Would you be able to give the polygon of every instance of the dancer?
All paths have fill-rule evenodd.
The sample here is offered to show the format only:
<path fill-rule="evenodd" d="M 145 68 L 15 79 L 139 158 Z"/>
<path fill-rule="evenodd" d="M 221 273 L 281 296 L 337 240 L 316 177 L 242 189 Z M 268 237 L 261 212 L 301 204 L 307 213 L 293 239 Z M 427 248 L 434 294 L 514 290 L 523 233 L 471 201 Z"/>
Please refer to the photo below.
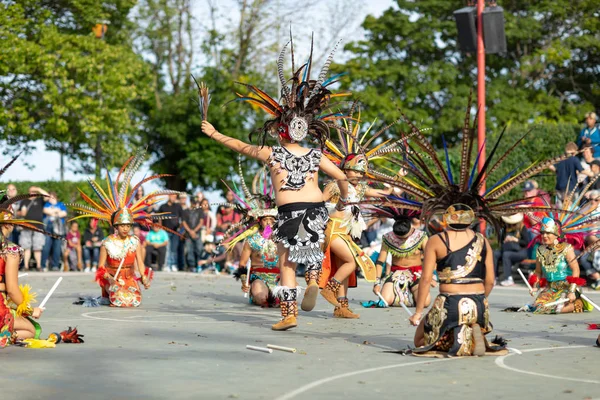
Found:
<path fill-rule="evenodd" d="M 389 207 L 379 207 L 375 206 L 374 211 L 379 215 L 394 219 L 393 230 L 383 236 L 383 241 L 376 265 L 378 277 L 373 288 L 374 293 L 381 296 L 389 306 L 399 306 L 403 304 L 408 307 L 415 307 L 419 286 L 419 282 L 422 272 L 422 264 L 424 252 L 428 239 L 427 233 L 412 226 L 411 220 L 420 214 L 416 211 L 406 210 Z M 386 266 L 384 278 L 381 278 L 383 266 L 388 258 L 388 254 L 392 254 L 392 263 Z M 430 295 L 425 299 L 425 308 L 430 305 Z M 436 285 L 436 281 L 431 281 L 432 286 Z"/>
<path fill-rule="evenodd" d="M 139 307 L 142 297 L 138 281 L 140 279 L 146 290 L 150 287 L 153 274 L 151 268 L 146 268 L 142 254 L 142 247 L 137 236 L 130 234 L 134 223 L 150 228 L 155 225 L 155 221 L 171 217 L 166 213 L 153 213 L 148 211 L 151 207 L 166 196 L 180 192 L 169 190 L 159 190 L 137 199 L 135 195 L 143 183 L 166 176 L 156 175 L 147 178 L 130 188 L 132 178 L 142 164 L 145 156 L 144 150 L 139 150 L 136 154 L 130 157 L 121 169 L 117 177 L 114 181 L 107 170 L 106 177 L 108 185 L 106 193 L 93 179 L 88 181 L 99 201 L 92 200 L 80 190 L 85 205 L 74 204 L 69 206 L 81 214 L 74 219 L 89 217 L 108 222 L 115 232 L 104 239 L 100 251 L 96 279 L 102 290 L 101 304 L 116 307 Z M 136 266 L 141 278 L 135 275 Z"/>
<path fill-rule="evenodd" d="M 259 160 L 268 163 L 278 208 L 278 219 L 274 234 L 277 242 L 281 275 L 280 299 L 282 320 L 272 326 L 272 330 L 286 330 L 297 326 L 297 293 L 295 271 L 297 262 L 307 266 L 305 277 L 308 284 L 301 307 L 305 312 L 314 309 L 318 292 L 318 280 L 323 259 L 324 230 L 329 217 L 323 202 L 323 196 L 318 184 L 317 174 L 320 169 L 338 182 L 341 195 L 337 210 L 344 210 L 348 194 L 348 184 L 342 171 L 326 158 L 319 149 L 308 149 L 298 144 L 309 137 L 316 140 L 322 147 L 329 134 L 329 122 L 341 117 L 337 114 L 320 115 L 322 111 L 328 107 L 330 98 L 345 94 L 333 94 L 327 87 L 335 82 L 336 77 L 325 79 L 333 57 L 333 51 L 328 57 L 316 80 L 311 80 L 312 50 L 307 63 L 295 71 L 292 42 L 291 48 L 293 76 L 289 82 L 284 79 L 283 60 L 287 46 L 281 52 L 278 61 L 278 71 L 282 87 L 283 103 L 279 103 L 255 86 L 245 85 L 253 94 L 248 96 L 238 95 L 240 100 L 259 106 L 273 117 L 264 124 L 259 134 L 260 146 L 254 146 L 219 133 L 206 119 L 202 123 L 203 133 L 234 151 Z M 279 145 L 271 147 L 265 145 L 267 135 L 279 140 Z"/>
<path fill-rule="evenodd" d="M 322 296 L 335 307 L 333 314 L 335 318 L 359 318 L 359 314 L 350 311 L 347 295 L 348 288 L 357 286 L 356 268 L 359 266 L 367 282 L 374 282 L 377 276 L 373 262 L 353 240 L 361 237 L 362 232 L 367 228 L 357 204 L 338 212 L 336 206 L 340 198 L 340 190 L 336 181 L 328 183 L 324 190 L 324 198 L 330 217 L 325 234 L 326 238 L 325 260 L 319 282 Z M 394 124 L 386 125 L 365 142 L 374 125 L 370 125 L 366 131 L 360 135 L 360 114 L 355 125 L 351 114 L 357 104 L 355 102 L 348 119 L 344 120 L 345 126 L 337 128 L 339 144 L 327 139 L 326 145 L 329 150 L 326 154 L 328 158 L 339 166 L 346 176 L 349 183 L 348 190 L 348 200 L 352 203 L 359 203 L 365 198 L 380 198 L 392 193 L 393 189 L 391 186 L 384 190 L 372 189 L 364 182 L 364 178 L 374 176 L 369 171 L 373 160 L 383 159 L 389 154 L 398 150 L 398 141 L 387 140 L 371 149 L 367 149 L 369 145 Z"/>
<path fill-rule="evenodd" d="M 231 207 L 235 207 L 242 218 L 239 222 L 231 226 L 225 233 L 224 242 L 229 252 L 233 251 L 237 244 L 244 241 L 238 268 L 234 273 L 234 277 L 242 282 L 242 291 L 249 294 L 249 303 L 266 307 L 272 307 L 277 306 L 279 302 L 275 295 L 275 290 L 279 277 L 277 246 L 272 239 L 272 229 L 276 221 L 277 209 L 272 194 L 273 190 L 266 168 L 261 169 L 253 178 L 251 190 L 245 182 L 240 157 L 238 173 L 242 190 L 232 190 L 226 185 L 239 204 L 226 204 Z M 250 272 L 246 266 L 250 260 Z"/>
<path fill-rule="evenodd" d="M 488 351 L 503 350 L 502 341 L 497 339 L 498 346 L 490 346 L 483 336 L 491 331 L 487 306 L 487 297 L 493 288 L 494 272 L 492 252 L 488 240 L 468 227 L 477 219 L 485 219 L 498 232 L 502 231 L 501 217 L 521 212 L 545 211 L 549 207 L 529 207 L 529 198 L 499 202 L 499 198 L 533 175 L 564 158 L 564 156 L 534 164 L 522 171 L 515 170 L 501 180 L 489 186 L 486 192 L 481 191 L 486 178 L 493 173 L 516 147 L 512 147 L 496 161 L 492 162 L 505 131 L 500 134 L 489 155 L 483 162 L 483 167 L 477 172 L 479 157 L 473 162 L 473 154 L 475 126 L 471 126 L 470 110 L 471 102 L 470 97 L 463 129 L 459 175 L 453 175 L 444 137 L 443 142 L 446 155 L 446 169 L 431 145 L 416 126 L 406 119 L 414 136 L 414 145 L 424 152 L 424 157 L 416 151 L 410 151 L 403 160 L 391 160 L 408 172 L 408 176 L 401 181 L 378 178 L 379 182 L 385 182 L 404 190 L 406 197 L 389 196 L 381 205 L 420 211 L 427 227 L 433 218 L 440 214 L 444 216 L 445 230 L 429 239 L 425 252 L 415 314 L 410 317 L 410 322 L 418 327 L 414 339 L 415 344 L 419 348 L 412 350 L 412 354 L 428 354 L 439 351 L 454 355 L 481 355 Z M 435 268 L 439 276 L 440 294 L 434 301 L 432 308 L 423 319 L 423 314 Z M 423 157 L 431 158 L 433 168 L 428 167 Z"/>
<path fill-rule="evenodd" d="M 45 232 L 42 228 L 37 226 L 39 222 L 30 220 L 16 219 L 13 210 L 13 204 L 22 200 L 43 197 L 43 194 L 22 194 L 11 198 L 3 197 L 0 201 L 0 349 L 21 340 L 39 340 L 42 331 L 40 325 L 36 320 L 42 316 L 43 309 L 34 306 L 36 294 L 32 292 L 30 285 L 19 285 L 18 278 L 19 265 L 23 257 L 23 249 L 7 239 L 12 233 L 15 226 L 50 236 L 57 239 L 61 237 Z M 79 342 L 81 336 L 75 331 L 74 335 L 70 335 L 65 342 Z M 0 170 L 0 177 L 14 162 L 19 157 L 17 154 L 5 167 Z M 67 334 L 63 332 L 55 335 Z"/>

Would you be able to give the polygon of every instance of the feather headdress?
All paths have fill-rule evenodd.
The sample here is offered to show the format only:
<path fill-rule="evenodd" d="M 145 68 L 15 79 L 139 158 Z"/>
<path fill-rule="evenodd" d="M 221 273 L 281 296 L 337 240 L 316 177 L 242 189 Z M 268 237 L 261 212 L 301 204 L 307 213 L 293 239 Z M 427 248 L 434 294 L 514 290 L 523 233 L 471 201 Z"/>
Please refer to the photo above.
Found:
<path fill-rule="evenodd" d="M 146 227 L 157 225 L 156 221 L 173 217 L 168 213 L 155 213 L 148 211 L 166 196 L 174 194 L 180 194 L 180 192 L 171 190 L 158 190 L 136 199 L 136 194 L 143 184 L 151 181 L 172 175 L 164 174 L 154 175 L 146 178 L 134 185 L 132 181 L 134 174 L 139 170 L 145 158 L 145 149 L 140 149 L 125 162 L 114 181 L 108 169 L 106 173 L 106 191 L 93 179 L 87 180 L 96 195 L 97 200 L 92 199 L 79 189 L 80 194 L 85 204 L 69 204 L 79 215 L 72 220 L 89 217 L 108 222 L 112 226 L 120 224 L 130 224 L 137 223 Z M 165 230 L 177 234 L 165 227 L 161 226 Z"/>
<path fill-rule="evenodd" d="M 259 132 L 259 140 L 261 144 L 265 143 L 267 134 L 275 138 L 281 137 L 287 140 L 298 142 L 303 140 L 308 136 L 320 143 L 322 147 L 329 136 L 329 128 L 328 121 L 332 121 L 342 116 L 341 113 L 334 113 L 322 114 L 329 104 L 331 98 L 349 95 L 351 93 L 333 93 L 328 89 L 332 84 L 336 83 L 343 73 L 326 78 L 334 55 L 340 42 L 337 43 L 325 62 L 315 80 L 311 75 L 313 59 L 313 43 L 312 38 L 310 54 L 306 63 L 296 70 L 294 59 L 294 49 L 293 40 L 290 33 L 290 40 L 281 51 L 277 60 L 278 77 L 281 85 L 281 101 L 279 102 L 262 90 L 253 85 L 237 82 L 251 91 L 247 96 L 236 92 L 238 98 L 231 101 L 243 101 L 260 108 L 273 117 L 265 123 Z M 285 79 L 284 68 L 284 59 L 289 44 L 291 52 L 291 65 L 293 76 L 289 79 Z"/>
<path fill-rule="evenodd" d="M 238 159 L 238 173 L 241 189 L 240 189 L 233 183 L 233 189 L 223 181 L 225 185 L 233 194 L 238 203 L 230 206 L 236 207 L 242 216 L 240 221 L 229 228 L 225 234 L 224 241 L 227 245 L 227 249 L 230 250 L 239 242 L 259 231 L 259 220 L 263 217 L 277 217 L 277 209 L 273 195 L 274 191 L 268 171 L 266 167 L 261 168 L 254 177 L 252 181 L 251 189 L 249 188 L 244 179 L 241 161 L 241 156 Z M 269 237 L 272 232 L 269 228 L 264 230 L 263 237 Z"/>
<path fill-rule="evenodd" d="M 541 242 L 541 232 L 555 233 L 558 236 L 560 241 L 565 241 L 571 244 L 574 248 L 579 250 L 583 249 L 585 237 L 591 235 L 597 234 L 600 230 L 598 224 L 600 220 L 600 211 L 595 207 L 595 203 L 588 202 L 583 204 L 582 203 L 586 198 L 585 196 L 598 177 L 586 185 L 578 194 L 575 187 L 571 192 L 567 193 L 563 202 L 560 207 L 555 206 L 547 211 L 536 216 L 530 215 L 529 217 L 534 221 L 538 223 L 531 228 L 534 235 L 532 243 Z M 600 243 L 588 247 L 578 258 L 600 247 Z"/>
<path fill-rule="evenodd" d="M 369 166 L 372 161 L 386 158 L 392 154 L 404 153 L 408 150 L 402 145 L 407 138 L 397 139 L 388 139 L 377 144 L 377 139 L 381 137 L 387 130 L 400 121 L 399 119 L 385 126 L 373 133 L 373 128 L 375 125 L 376 121 L 370 123 L 364 133 L 360 132 L 361 125 L 360 114 L 360 109 L 358 109 L 357 116 L 353 116 L 357 106 L 357 102 L 354 102 L 350 111 L 348 117 L 341 119 L 341 123 L 333 126 L 338 134 L 338 138 L 337 142 L 329 138 L 326 142 L 327 151 L 324 154 L 342 170 L 353 170 L 365 173 L 369 177 L 373 177 L 375 173 L 369 171 Z"/>
<path fill-rule="evenodd" d="M 531 199 L 525 198 L 500 203 L 499 198 L 532 176 L 567 157 L 562 156 L 539 162 L 535 162 L 521 170 L 515 169 L 498 181 L 490 185 L 485 193 L 480 193 L 486 178 L 498 169 L 525 136 L 521 137 L 504 155 L 493 161 L 505 131 L 503 130 L 486 158 L 480 171 L 477 167 L 482 153 L 481 146 L 474 159 L 472 153 L 475 146 L 475 134 L 478 117 L 471 125 L 471 96 L 469 99 L 462 132 L 461 155 L 459 172 L 456 177 L 451 169 L 447 146 L 444 139 L 445 165 L 438 157 L 433 147 L 418 128 L 403 114 L 403 119 L 411 128 L 413 139 L 407 143 L 411 151 L 402 159 L 393 158 L 393 162 L 407 171 L 409 175 L 400 180 L 378 177 L 378 181 L 400 188 L 410 199 L 390 195 L 386 200 L 374 203 L 383 205 L 415 210 L 422 207 L 422 216 L 427 226 L 435 214 L 442 214 L 451 206 L 459 203 L 469 206 L 474 212 L 476 217 L 486 220 L 499 232 L 502 226 L 501 217 L 521 212 L 548 211 L 551 207 L 531 207 Z M 424 157 L 431 158 L 432 168 L 425 163 Z"/>

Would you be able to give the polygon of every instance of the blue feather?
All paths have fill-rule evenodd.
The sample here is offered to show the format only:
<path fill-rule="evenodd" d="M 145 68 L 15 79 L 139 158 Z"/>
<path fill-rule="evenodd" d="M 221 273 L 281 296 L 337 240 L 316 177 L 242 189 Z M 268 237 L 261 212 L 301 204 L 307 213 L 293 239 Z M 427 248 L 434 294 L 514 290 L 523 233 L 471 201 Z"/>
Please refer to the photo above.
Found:
<path fill-rule="evenodd" d="M 442 134 L 442 140 L 445 154 L 447 169 L 447 175 L 451 184 L 454 184 L 453 179 L 449 157 L 447 145 L 444 134 L 443 136 Z"/>
<path fill-rule="evenodd" d="M 468 187 L 470 190 L 473 181 L 474 175 L 477 169 L 479 159 L 480 159 L 485 144 L 487 139 L 485 139 L 483 144 L 480 148 L 478 154 L 476 158 L 469 178 Z"/>
<path fill-rule="evenodd" d="M 330 83 L 331 83 L 335 80 L 340 77 L 348 74 L 347 72 L 343 72 L 335 75 L 329 78 L 323 82 L 322 86 L 325 87 Z"/>

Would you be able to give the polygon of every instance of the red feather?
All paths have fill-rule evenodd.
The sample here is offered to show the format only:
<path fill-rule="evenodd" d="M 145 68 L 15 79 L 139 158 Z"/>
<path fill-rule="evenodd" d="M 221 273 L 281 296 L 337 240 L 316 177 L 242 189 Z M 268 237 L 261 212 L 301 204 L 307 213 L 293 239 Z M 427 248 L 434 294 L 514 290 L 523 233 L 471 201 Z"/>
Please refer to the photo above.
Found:
<path fill-rule="evenodd" d="M 600 324 L 594 324 L 588 323 L 588 328 L 586 329 L 591 330 L 595 330 L 600 329 Z"/>
<path fill-rule="evenodd" d="M 105 278 L 105 274 L 107 274 L 107 271 L 105 267 L 99 267 L 96 273 L 95 280 L 101 287 L 105 287 L 109 284 L 108 280 Z"/>
<path fill-rule="evenodd" d="M 568 276 L 567 275 L 566 280 L 570 283 L 574 283 L 578 286 L 583 286 L 586 284 L 586 280 L 583 278 Z"/>
<path fill-rule="evenodd" d="M 74 328 L 68 327 L 68 330 L 61 332 L 60 335 L 63 343 L 84 343 L 84 340 L 81 338 L 85 336 L 77 333 L 77 328 Z"/>

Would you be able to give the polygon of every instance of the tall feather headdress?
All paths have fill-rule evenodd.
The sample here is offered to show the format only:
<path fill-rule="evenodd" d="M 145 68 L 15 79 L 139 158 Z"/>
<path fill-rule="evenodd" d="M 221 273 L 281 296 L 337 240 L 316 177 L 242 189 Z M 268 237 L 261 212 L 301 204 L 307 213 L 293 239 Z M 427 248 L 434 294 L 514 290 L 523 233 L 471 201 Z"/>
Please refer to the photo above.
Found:
<path fill-rule="evenodd" d="M 240 181 L 240 189 L 233 183 L 231 186 L 224 182 L 225 186 L 234 194 L 237 204 L 227 204 L 236 208 L 242 216 L 241 220 L 228 229 L 223 240 L 226 244 L 229 251 L 239 242 L 259 231 L 259 219 L 268 216 L 275 218 L 277 217 L 277 209 L 273 195 L 274 191 L 268 170 L 266 167 L 261 168 L 255 175 L 252 181 L 251 190 L 245 182 L 241 160 L 241 156 L 238 159 L 238 174 Z M 263 232 L 263 236 L 269 237 L 271 232 L 268 229 L 267 232 Z"/>
<path fill-rule="evenodd" d="M 85 204 L 69 204 L 79 215 L 71 220 L 89 217 L 108 222 L 112 226 L 121 223 L 137 223 L 146 227 L 157 225 L 157 221 L 173 217 L 168 213 L 157 213 L 150 211 L 156 203 L 164 200 L 166 195 L 179 194 L 181 192 L 170 190 L 158 190 L 136 199 L 136 193 L 145 183 L 173 175 L 165 174 L 158 174 L 145 178 L 136 184 L 132 183 L 133 176 L 143 164 L 145 157 L 145 149 L 140 149 L 127 160 L 118 173 L 117 178 L 113 179 L 109 171 L 106 171 L 106 191 L 102 188 L 100 184 L 90 178 L 88 182 L 96 196 L 97 200 L 92 199 L 79 189 L 80 195 Z M 161 225 L 161 228 L 175 234 L 180 234 Z"/>
<path fill-rule="evenodd" d="M 482 154 L 481 146 L 473 158 L 477 117 L 471 125 L 471 95 L 469 100 L 462 130 L 461 156 L 458 176 L 454 175 L 451 168 L 446 142 L 443 137 L 443 144 L 445 156 L 445 164 L 438 156 L 433 147 L 418 128 L 402 113 L 404 121 L 410 126 L 413 137 L 407 144 L 411 150 L 404 159 L 391 159 L 395 164 L 407 171 L 409 175 L 400 180 L 378 177 L 377 180 L 400 188 L 408 198 L 391 195 L 386 200 L 375 202 L 377 204 L 410 209 L 422 208 L 422 217 L 428 226 L 433 215 L 440 214 L 454 204 L 464 204 L 473 209 L 475 215 L 493 225 L 497 232 L 501 231 L 502 224 L 500 217 L 521 212 L 548 211 L 551 207 L 531 207 L 531 198 L 524 198 L 503 202 L 499 202 L 499 198 L 532 176 L 569 156 L 564 155 L 540 162 L 535 162 L 523 169 L 516 168 L 493 184 L 482 194 L 480 193 L 486 179 L 498 169 L 525 136 L 521 137 L 509 150 L 494 161 L 499 146 L 504 136 L 505 128 L 501 133 L 483 162 L 483 168 L 478 172 L 478 164 Z M 425 162 L 424 157 L 430 158 L 433 168 Z"/>
<path fill-rule="evenodd" d="M 288 140 L 299 142 L 303 140 L 308 136 L 320 143 L 322 147 L 329 136 L 329 122 L 341 117 L 341 113 L 322 113 L 329 106 L 330 98 L 346 96 L 351 93 L 334 93 L 328 88 L 337 81 L 344 73 L 338 74 L 327 78 L 328 73 L 335 53 L 340 42 L 337 43 L 327 58 L 315 80 L 311 75 L 313 60 L 313 42 L 311 38 L 311 49 L 307 62 L 297 69 L 295 65 L 293 40 L 290 31 L 290 40 L 281 51 L 277 60 L 278 77 L 281 85 L 281 101 L 276 100 L 258 87 L 246 83 L 236 82 L 250 90 L 250 94 L 244 95 L 236 92 L 238 98 L 231 101 L 243 101 L 260 108 L 273 117 L 265 123 L 259 132 L 259 142 L 265 143 L 267 134 L 275 138 L 282 137 Z M 285 79 L 284 68 L 284 59 L 289 44 L 291 51 L 291 65 L 293 76 L 289 79 Z"/>

